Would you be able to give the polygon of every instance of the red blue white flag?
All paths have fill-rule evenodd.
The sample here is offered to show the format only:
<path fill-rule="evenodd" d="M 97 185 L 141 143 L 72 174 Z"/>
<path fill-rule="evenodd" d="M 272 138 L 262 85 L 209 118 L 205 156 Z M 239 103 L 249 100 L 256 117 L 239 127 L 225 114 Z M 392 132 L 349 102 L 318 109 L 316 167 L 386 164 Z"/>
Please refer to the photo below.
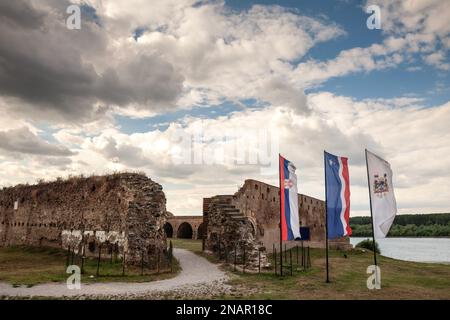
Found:
<path fill-rule="evenodd" d="M 333 239 L 351 235 L 352 231 L 349 224 L 350 208 L 350 188 L 348 164 L 348 158 L 336 156 L 325 152 L 325 166 L 326 188 L 326 206 L 328 238 Z"/>
<path fill-rule="evenodd" d="M 295 173 L 296 169 L 292 162 L 288 161 L 280 155 L 279 158 L 280 193 L 280 205 L 281 211 L 280 215 L 281 221 L 280 225 L 281 231 L 281 237 L 282 241 L 301 239 L 300 231 L 297 186 L 297 177 Z"/>

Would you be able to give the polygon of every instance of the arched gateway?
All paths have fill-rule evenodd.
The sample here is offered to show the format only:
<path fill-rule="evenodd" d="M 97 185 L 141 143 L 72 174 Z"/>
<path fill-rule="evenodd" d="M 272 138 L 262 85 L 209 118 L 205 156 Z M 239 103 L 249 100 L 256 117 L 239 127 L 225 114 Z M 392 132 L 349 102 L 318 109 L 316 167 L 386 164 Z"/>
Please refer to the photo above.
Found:
<path fill-rule="evenodd" d="M 206 231 L 202 226 L 203 220 L 203 216 L 169 216 L 164 227 L 167 237 L 170 238 L 174 237 L 178 238 L 201 239 L 203 235 L 206 235 Z"/>

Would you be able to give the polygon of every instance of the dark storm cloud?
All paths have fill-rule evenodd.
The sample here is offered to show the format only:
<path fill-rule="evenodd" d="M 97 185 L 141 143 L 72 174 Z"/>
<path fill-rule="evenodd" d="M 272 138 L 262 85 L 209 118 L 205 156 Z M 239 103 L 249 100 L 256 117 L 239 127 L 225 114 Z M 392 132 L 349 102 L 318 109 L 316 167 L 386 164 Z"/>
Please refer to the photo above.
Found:
<path fill-rule="evenodd" d="M 2 0 L 0 3 L 0 19 L 3 23 L 7 23 L 12 24 L 19 27 L 26 28 L 39 28 L 43 24 L 45 13 L 34 8 L 28 3 L 24 1 L 12 1 Z"/>
<path fill-rule="evenodd" d="M 33 7 L 30 1 L 18 0 L 14 1 L 2 1 L 0 7 L 0 96 L 18 98 L 20 106 L 10 112 L 18 112 L 30 117 L 74 121 L 89 120 L 93 115 L 95 103 L 115 105 L 122 107 L 133 104 L 135 108 L 161 109 L 172 106 L 181 92 L 183 79 L 169 63 L 156 56 L 135 56 L 131 54 L 126 57 L 127 61 L 115 61 L 114 55 L 108 51 L 108 36 L 106 30 L 93 21 L 83 21 L 81 30 L 68 30 L 65 25 L 66 14 L 65 9 L 70 3 L 66 1 L 45 0 L 40 2 L 34 2 L 39 8 Z M 111 63 L 104 71 L 99 71 L 98 64 Z"/>
<path fill-rule="evenodd" d="M 144 104 L 153 104 L 156 106 L 160 106 L 174 99 L 182 90 L 182 76 L 176 73 L 172 65 L 166 62 L 157 56 L 142 55 L 136 58 L 129 63 L 121 66 L 117 69 L 108 69 L 102 77 L 100 89 L 98 93 L 104 100 L 115 104 L 124 105 L 128 103 Z"/>
<path fill-rule="evenodd" d="M 69 150 L 62 146 L 49 143 L 31 132 L 27 127 L 0 132 L 0 149 L 8 152 L 17 153 L 21 153 L 37 155 L 60 156 L 70 156 L 75 154 Z"/>

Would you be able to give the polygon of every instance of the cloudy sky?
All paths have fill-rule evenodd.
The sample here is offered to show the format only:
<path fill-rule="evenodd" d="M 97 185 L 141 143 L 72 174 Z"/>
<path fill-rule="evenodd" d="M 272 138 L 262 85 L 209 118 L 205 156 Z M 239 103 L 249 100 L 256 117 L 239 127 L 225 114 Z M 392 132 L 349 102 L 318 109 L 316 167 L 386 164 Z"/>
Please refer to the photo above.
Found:
<path fill-rule="evenodd" d="M 349 157 L 353 215 L 368 215 L 368 202 L 364 147 L 389 160 L 394 172 L 394 185 L 400 213 L 450 212 L 450 0 L 293 1 L 109 0 L 68 1 L 64 0 L 0 0 L 0 185 L 5 186 L 78 174 L 101 174 L 127 170 L 144 172 L 163 186 L 168 199 L 167 208 L 175 214 L 201 214 L 202 197 L 234 193 L 247 177 L 277 185 L 277 172 L 261 169 L 268 163 L 239 162 L 227 145 L 252 153 L 251 141 L 262 141 L 260 134 L 279 139 L 272 153 L 280 152 L 297 166 L 301 193 L 323 198 L 323 150 Z M 204 156 L 192 164 L 177 160 L 177 155 L 184 150 L 179 138 L 197 136 L 192 152 Z M 77 3 L 81 9 L 81 30 L 71 30 L 66 27 L 67 7 Z M 381 8 L 381 30 L 368 30 L 366 8 L 374 3 Z M 208 161 L 207 156 L 220 154 L 220 150 L 229 150 L 221 155 L 231 162 Z M 230 133 L 236 135 L 231 139 L 222 139 Z"/>

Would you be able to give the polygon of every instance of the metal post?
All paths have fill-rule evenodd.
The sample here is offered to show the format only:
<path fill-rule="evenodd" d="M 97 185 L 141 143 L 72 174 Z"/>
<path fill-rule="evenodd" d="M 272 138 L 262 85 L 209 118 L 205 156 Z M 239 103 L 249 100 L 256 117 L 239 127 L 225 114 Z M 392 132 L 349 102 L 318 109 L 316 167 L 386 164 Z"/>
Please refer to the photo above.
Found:
<path fill-rule="evenodd" d="M 85 253 L 85 243 L 83 242 L 82 250 L 81 265 L 81 274 L 84 274 L 84 269 Z"/>
<path fill-rule="evenodd" d="M 298 254 L 299 254 L 298 249 L 298 243 L 296 246 L 296 263 L 298 267 L 299 263 L 299 259 Z"/>
<path fill-rule="evenodd" d="M 229 247 L 225 246 L 225 263 L 228 264 L 228 248 Z"/>
<path fill-rule="evenodd" d="M 74 263 L 75 248 L 76 247 L 73 247 L 71 253 L 71 265 L 75 264 Z"/>
<path fill-rule="evenodd" d="M 327 202 L 327 174 L 326 165 L 327 167 L 326 160 L 326 151 L 324 151 L 324 162 L 325 182 L 325 225 L 326 245 L 326 283 L 329 283 L 329 254 L 328 235 L 328 223 Z M 309 254 L 309 248 L 308 250 L 308 256 Z"/>
<path fill-rule="evenodd" d="M 141 249 L 141 276 L 143 276 L 144 268 L 144 250 Z"/>
<path fill-rule="evenodd" d="M 283 187 L 281 174 L 283 171 L 283 176 L 284 174 L 284 168 L 281 167 L 281 156 L 279 153 L 279 194 L 280 200 L 279 198 L 280 206 L 280 276 L 284 275 L 283 274 L 283 268 L 282 263 L 283 265 L 282 252 L 282 238 L 283 240 L 282 233 L 282 192 L 282 187 Z"/>
<path fill-rule="evenodd" d="M 292 250 L 289 251 L 290 255 L 290 267 L 291 277 L 293 275 L 292 260 Z"/>
<path fill-rule="evenodd" d="M 236 271 L 237 257 L 237 245 L 235 245 L 234 258 L 234 271 Z"/>
<path fill-rule="evenodd" d="M 96 274 L 97 278 L 99 276 L 99 272 L 100 264 L 101 256 L 102 244 L 100 244 L 99 247 L 98 257 L 97 266 Z"/>
<path fill-rule="evenodd" d="M 284 249 L 284 262 L 287 263 L 287 249 L 286 244 L 285 242 Z"/>
<path fill-rule="evenodd" d="M 245 273 L 246 259 L 246 253 L 245 246 L 244 244 L 243 251 L 243 273 Z"/>
<path fill-rule="evenodd" d="M 66 260 L 66 267 L 69 266 L 70 258 L 70 246 L 68 246 L 68 248 Z"/>
<path fill-rule="evenodd" d="M 308 245 L 308 268 L 312 267 L 311 266 L 310 252 L 310 248 Z"/>
<path fill-rule="evenodd" d="M 218 255 L 220 261 L 221 259 L 221 239 L 219 235 L 218 240 Z"/>
<path fill-rule="evenodd" d="M 306 270 L 307 266 L 306 268 L 307 263 L 306 258 L 306 247 L 303 247 L 302 250 L 303 258 L 302 256 L 303 265 L 303 269 Z"/>
<path fill-rule="evenodd" d="M 124 249 L 123 254 L 122 261 L 123 265 L 122 270 L 122 276 L 125 276 L 125 272 L 126 260 L 126 253 Z"/>
<path fill-rule="evenodd" d="M 305 269 L 308 269 L 308 251 L 309 247 L 305 247 Z"/>
<path fill-rule="evenodd" d="M 303 244 L 303 239 L 302 242 L 302 267 L 306 266 L 305 265 L 305 246 Z"/>
<path fill-rule="evenodd" d="M 258 251 L 258 273 L 262 272 L 261 271 L 261 253 L 259 249 Z"/>
<path fill-rule="evenodd" d="M 275 268 L 275 275 L 277 275 L 277 252 L 275 247 L 274 250 L 274 254 Z"/>
<path fill-rule="evenodd" d="M 161 272 L 160 271 L 160 249 L 158 249 L 157 260 L 157 273 Z"/>
<path fill-rule="evenodd" d="M 170 239 L 169 249 L 170 253 L 169 251 L 170 267 L 171 273 L 173 273 L 173 245 L 171 240 Z"/>

